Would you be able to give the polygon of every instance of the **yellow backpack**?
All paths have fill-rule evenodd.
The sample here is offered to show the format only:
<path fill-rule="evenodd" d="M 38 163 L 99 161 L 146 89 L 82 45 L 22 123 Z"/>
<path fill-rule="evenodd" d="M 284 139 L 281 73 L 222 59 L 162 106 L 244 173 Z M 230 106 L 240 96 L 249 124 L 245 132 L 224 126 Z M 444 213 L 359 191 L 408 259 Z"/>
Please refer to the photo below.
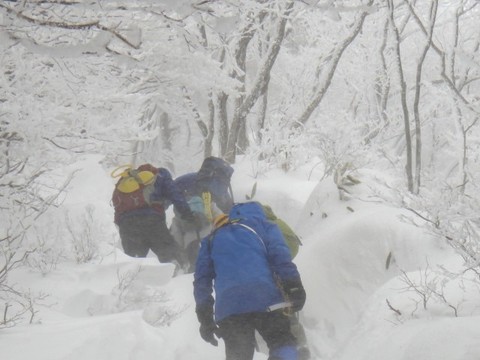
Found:
<path fill-rule="evenodd" d="M 132 165 L 124 165 L 112 171 L 111 176 L 115 178 L 121 177 L 116 186 L 119 191 L 123 193 L 131 193 L 138 190 L 141 186 L 145 186 L 149 185 L 153 183 L 155 179 L 155 175 L 152 171 L 144 170 L 132 169 Z M 120 173 L 119 170 L 123 170 Z"/>

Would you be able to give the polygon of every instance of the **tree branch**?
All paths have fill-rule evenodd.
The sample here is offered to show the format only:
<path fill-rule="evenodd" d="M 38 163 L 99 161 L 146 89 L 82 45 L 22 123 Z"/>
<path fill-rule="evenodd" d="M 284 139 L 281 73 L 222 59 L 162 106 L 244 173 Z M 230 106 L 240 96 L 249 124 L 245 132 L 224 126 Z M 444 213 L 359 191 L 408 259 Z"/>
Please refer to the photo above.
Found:
<path fill-rule="evenodd" d="M 386 301 L 386 302 L 389 308 L 390 309 L 400 316 L 402 315 L 401 311 L 395 308 L 394 309 L 387 298 Z"/>
<path fill-rule="evenodd" d="M 28 22 L 41 26 L 55 27 L 56 28 L 71 30 L 86 30 L 94 28 L 107 32 L 111 34 L 130 47 L 136 49 L 140 49 L 140 44 L 138 45 L 134 44 L 125 37 L 115 30 L 105 26 L 101 24 L 99 20 L 92 21 L 83 23 L 73 23 L 54 21 L 38 19 L 27 15 L 12 8 L 0 3 L 0 8 L 4 8 L 9 13 L 13 14 L 17 17 Z"/>
<path fill-rule="evenodd" d="M 370 12 L 369 8 L 372 4 L 374 0 L 369 0 L 366 8 L 356 20 L 353 25 L 353 30 L 350 35 L 339 44 L 337 46 L 331 55 L 331 59 L 326 70 L 326 76 L 321 87 L 312 98 L 309 104 L 293 125 L 293 128 L 296 129 L 303 125 L 307 122 L 314 111 L 321 102 L 327 91 L 330 85 L 341 57 L 347 48 L 353 41 L 360 32 L 363 26 L 364 21 L 366 17 Z"/>

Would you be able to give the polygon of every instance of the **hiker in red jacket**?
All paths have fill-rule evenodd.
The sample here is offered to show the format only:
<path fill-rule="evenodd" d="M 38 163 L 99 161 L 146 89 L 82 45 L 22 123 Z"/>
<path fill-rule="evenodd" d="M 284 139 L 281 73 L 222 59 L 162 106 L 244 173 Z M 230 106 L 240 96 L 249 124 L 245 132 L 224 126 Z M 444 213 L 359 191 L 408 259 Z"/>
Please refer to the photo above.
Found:
<path fill-rule="evenodd" d="M 170 204 L 174 205 L 176 212 L 189 221 L 195 222 L 195 219 L 184 197 L 177 189 L 168 170 L 164 168 L 157 168 L 149 164 L 144 164 L 135 169 L 128 169 L 121 173 L 112 196 L 112 201 L 115 211 L 114 221 L 118 226 L 123 249 L 126 254 L 133 257 L 146 257 L 150 249 L 157 256 L 160 262 L 176 262 L 181 266 L 185 266 L 185 261 L 181 251 L 168 230 L 165 213 Z"/>

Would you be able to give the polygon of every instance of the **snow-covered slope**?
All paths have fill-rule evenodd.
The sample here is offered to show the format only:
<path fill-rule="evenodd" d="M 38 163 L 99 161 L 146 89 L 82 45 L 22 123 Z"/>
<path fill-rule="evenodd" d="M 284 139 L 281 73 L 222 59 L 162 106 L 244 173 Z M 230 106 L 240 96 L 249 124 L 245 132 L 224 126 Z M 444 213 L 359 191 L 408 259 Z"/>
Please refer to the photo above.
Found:
<path fill-rule="evenodd" d="M 301 314 L 314 359 L 355 360 L 431 360 L 477 360 L 480 353 L 479 293 L 473 282 L 451 281 L 443 290 L 448 303 L 456 308 L 458 317 L 454 317 L 454 308 L 432 298 L 424 309 L 416 291 L 406 291 L 405 275 L 420 283 L 425 275 L 439 263 L 450 269 L 459 265 L 459 258 L 440 241 L 429 236 L 420 228 L 402 220 L 401 215 L 410 216 L 400 210 L 375 201 L 366 201 L 368 188 L 361 184 L 353 187 L 350 200 L 340 200 L 337 189 L 330 178 L 317 183 L 302 170 L 292 174 L 272 172 L 256 177 L 250 175 L 249 163 L 240 162 L 236 167 L 233 185 L 237 201 L 243 201 L 257 182 L 257 192 L 254 199 L 270 204 L 278 214 L 293 225 L 304 243 L 295 261 L 300 269 L 307 293 L 307 303 Z M 173 265 L 159 264 L 155 258 L 133 259 L 126 256 L 119 250 L 117 233 L 112 223 L 112 211 L 108 204 L 112 183 L 109 173 L 97 165 L 98 158 L 79 165 L 88 168 L 89 179 L 72 184 L 71 192 L 64 204 L 64 209 L 79 211 L 90 205 L 98 223 L 94 236 L 100 247 L 102 255 L 84 264 L 76 264 L 70 260 L 59 261 L 56 266 L 43 274 L 34 268 L 24 268 L 11 275 L 13 281 L 36 294 L 47 294 L 30 325 L 21 325 L 1 331 L 0 339 L 0 357 L 4 359 L 27 360 L 81 360 L 85 359 L 146 360 L 219 360 L 224 358 L 223 343 L 216 348 L 200 340 L 194 308 L 191 274 L 172 277 Z M 256 352 L 255 360 L 267 359 L 267 354 Z M 51 223 L 58 215 L 59 209 L 51 214 Z"/>

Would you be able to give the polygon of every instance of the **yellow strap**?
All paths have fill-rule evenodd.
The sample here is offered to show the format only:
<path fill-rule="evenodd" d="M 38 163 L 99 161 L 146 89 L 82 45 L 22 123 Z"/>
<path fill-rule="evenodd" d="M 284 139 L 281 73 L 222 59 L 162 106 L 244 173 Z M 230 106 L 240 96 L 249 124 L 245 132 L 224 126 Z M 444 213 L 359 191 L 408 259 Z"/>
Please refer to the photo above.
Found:
<path fill-rule="evenodd" d="M 112 171 L 110 175 L 111 175 L 112 178 L 123 177 L 127 177 L 128 175 L 128 171 L 133 168 L 133 165 L 129 164 L 125 164 L 127 165 L 123 165 L 119 166 Z"/>
<path fill-rule="evenodd" d="M 211 202 L 211 196 L 210 192 L 203 192 L 202 195 L 203 205 L 204 203 L 205 214 L 209 222 L 212 223 L 213 221 L 213 216 Z"/>

